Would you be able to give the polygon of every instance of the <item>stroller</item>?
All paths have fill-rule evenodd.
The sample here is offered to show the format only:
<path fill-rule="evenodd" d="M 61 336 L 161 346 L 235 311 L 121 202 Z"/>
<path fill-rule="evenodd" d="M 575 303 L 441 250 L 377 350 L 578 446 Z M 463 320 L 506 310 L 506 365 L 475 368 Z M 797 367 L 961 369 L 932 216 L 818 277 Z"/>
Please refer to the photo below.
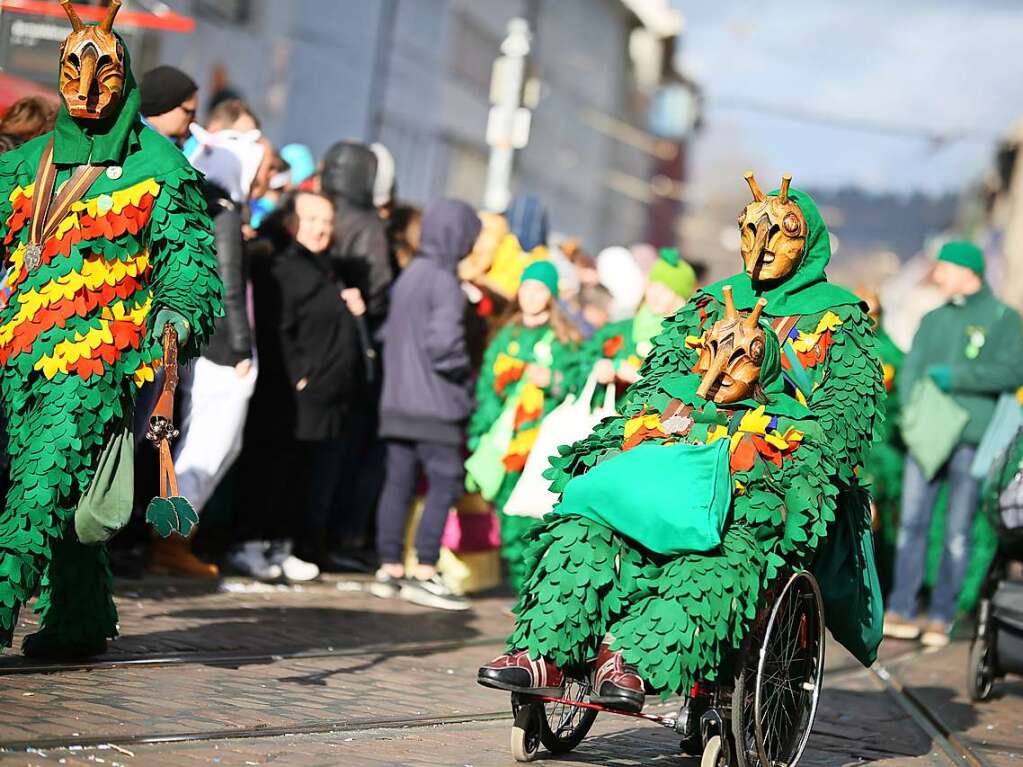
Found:
<path fill-rule="evenodd" d="M 1010 563 L 1023 561 L 1023 428 L 1016 435 L 1010 446 L 994 464 L 988 477 L 980 512 L 988 515 L 997 531 L 997 550 L 988 571 L 980 597 L 975 634 L 970 648 L 967 687 L 971 700 L 978 702 L 990 699 L 995 681 L 1009 673 L 1023 675 L 1023 581 L 1006 579 Z"/>

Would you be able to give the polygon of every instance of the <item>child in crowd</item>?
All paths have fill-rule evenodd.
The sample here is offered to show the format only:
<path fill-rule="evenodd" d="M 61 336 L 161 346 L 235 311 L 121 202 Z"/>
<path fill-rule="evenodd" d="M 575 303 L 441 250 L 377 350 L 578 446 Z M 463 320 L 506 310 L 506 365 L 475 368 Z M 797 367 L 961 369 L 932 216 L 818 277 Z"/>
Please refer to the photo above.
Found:
<path fill-rule="evenodd" d="M 471 251 L 480 231 L 480 220 L 471 206 L 456 200 L 442 200 L 428 207 L 422 219 L 421 242 L 416 257 L 410 260 L 393 287 L 390 313 L 384 327 L 384 372 L 379 435 L 387 443 L 386 478 L 377 513 L 377 547 L 381 562 L 372 591 L 381 596 L 398 595 L 417 604 L 452 610 L 468 609 L 468 601 L 453 594 L 437 573 L 440 542 L 449 511 L 462 493 L 464 478 L 462 458 L 466 422 L 472 409 L 471 368 L 465 333 L 465 299 L 457 275 L 458 262 Z M 408 574 L 402 564 L 406 525 L 421 467 L 429 484 L 415 542 L 418 563 L 414 572 Z"/>
<path fill-rule="evenodd" d="M 537 522 L 531 518 L 504 515 L 503 508 L 519 479 L 543 419 L 577 384 L 577 351 L 582 336 L 558 307 L 558 272 L 550 261 L 533 262 L 524 270 L 517 295 L 516 311 L 487 348 L 476 392 L 477 408 L 469 424 L 469 447 L 473 454 L 466 464 L 471 486 L 478 487 L 486 500 L 492 501 L 500 517 L 502 550 L 512 585 L 518 591 L 524 576 L 524 554 L 526 532 Z"/>

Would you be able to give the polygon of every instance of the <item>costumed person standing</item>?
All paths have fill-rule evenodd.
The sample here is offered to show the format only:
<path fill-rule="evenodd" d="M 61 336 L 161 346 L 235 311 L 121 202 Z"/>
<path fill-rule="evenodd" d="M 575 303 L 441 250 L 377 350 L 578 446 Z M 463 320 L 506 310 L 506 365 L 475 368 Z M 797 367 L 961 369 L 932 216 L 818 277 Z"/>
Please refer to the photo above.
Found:
<path fill-rule="evenodd" d="M 971 471 L 979 444 L 992 418 L 999 394 L 1014 391 L 1023 384 L 1023 325 L 1017 312 L 997 299 L 984 279 L 984 254 L 973 242 L 951 241 L 941 247 L 932 277 L 949 301 L 924 316 L 902 367 L 899 391 L 904 411 L 923 410 L 922 419 L 939 428 L 940 434 L 929 428 L 926 433 L 902 428 L 907 447 L 893 587 L 885 620 L 885 633 L 893 638 L 916 639 L 932 646 L 945 646 L 968 565 L 971 529 L 981 484 Z M 916 620 L 918 593 L 922 584 L 931 517 L 941 482 L 948 479 L 948 500 L 942 556 L 923 629 Z M 939 464 L 925 468 L 943 440 L 957 415 L 960 419 L 957 432 L 945 445 Z M 935 387 L 948 396 L 928 394 Z M 913 400 L 926 397 L 924 408 Z M 930 405 L 936 398 L 941 405 Z"/>
<path fill-rule="evenodd" d="M 878 354 L 883 366 L 885 393 L 885 419 L 881 422 L 878 438 L 872 446 L 864 465 L 863 478 L 870 484 L 872 505 L 872 526 L 874 531 L 880 583 L 885 594 L 891 588 L 893 572 L 905 449 L 898 426 L 899 413 L 898 381 L 904 355 L 884 329 L 882 323 L 882 309 L 878 293 L 858 289 L 857 293 L 867 305 L 868 314 L 874 323 Z"/>
<path fill-rule="evenodd" d="M 537 522 L 533 518 L 504 515 L 503 509 L 521 474 L 544 417 L 576 387 L 579 333 L 558 308 L 558 273 L 550 261 L 538 261 L 529 265 L 523 273 L 517 296 L 517 310 L 487 348 L 476 390 L 476 410 L 469 423 L 469 448 L 472 454 L 466 463 L 467 485 L 471 492 L 480 491 L 486 501 L 492 502 L 500 518 L 501 538 L 501 555 L 507 566 L 511 584 L 517 592 L 525 576 L 524 552 L 527 532 Z"/>
<path fill-rule="evenodd" d="M 175 329 L 182 361 L 197 356 L 220 313 L 221 289 L 201 179 L 175 146 L 140 121 L 139 97 L 125 44 L 111 29 L 120 4 L 114 0 L 102 25 L 84 25 L 67 0 L 62 3 L 74 29 L 61 46 L 60 89 L 63 101 L 55 130 L 0 158 L 0 220 L 3 224 L 3 254 L 10 265 L 11 302 L 0 314 L 0 383 L 10 425 L 11 483 L 0 527 L 0 642 L 9 646 L 20 606 L 39 588 L 37 607 L 43 629 L 24 640 L 23 653 L 37 657 L 99 654 L 118 631 L 107 552 L 101 543 L 127 522 L 132 506 L 133 413 L 137 388 L 152 379 L 162 355 L 161 337 L 168 323 Z"/>
<path fill-rule="evenodd" d="M 648 275 L 643 302 L 635 317 L 610 324 L 600 329 L 587 343 L 583 351 L 584 369 L 596 368 L 598 384 L 608 384 L 617 382 L 623 385 L 622 390 L 639 379 L 639 370 L 644 360 L 653 348 L 653 339 L 660 333 L 664 320 L 675 315 L 692 295 L 696 288 L 695 273 L 685 261 L 681 260 L 676 249 L 664 248 Z"/>
<path fill-rule="evenodd" d="M 716 681 L 750 630 L 766 591 L 786 569 L 814 566 L 824 591 L 826 620 L 833 633 L 864 664 L 872 663 L 880 640 L 882 609 L 871 547 L 867 495 L 856 476 L 881 413 L 882 375 L 868 318 L 856 296 L 828 283 L 824 270 L 831 256 L 827 229 L 811 197 L 789 186 L 789 177 L 768 197 L 747 173 L 754 199 L 739 215 L 744 272 L 700 291 L 663 329 L 617 417 L 604 420 L 593 433 L 552 459 L 553 490 L 563 492 L 562 503 L 532 535 L 528 571 L 507 653 L 479 670 L 479 682 L 505 690 L 561 689 L 564 669 L 593 663 L 593 701 L 632 712 L 641 709 L 647 687 L 662 694 L 687 692 L 695 681 Z M 709 509 L 720 526 L 696 537 L 679 521 L 705 519 Z"/>

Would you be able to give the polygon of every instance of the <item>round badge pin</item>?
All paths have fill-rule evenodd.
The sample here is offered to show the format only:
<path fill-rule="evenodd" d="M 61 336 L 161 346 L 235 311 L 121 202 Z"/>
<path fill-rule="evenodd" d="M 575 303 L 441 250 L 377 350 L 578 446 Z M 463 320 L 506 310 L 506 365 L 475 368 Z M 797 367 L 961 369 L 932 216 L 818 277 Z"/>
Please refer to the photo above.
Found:
<path fill-rule="evenodd" d="M 110 166 L 106 172 L 106 176 L 111 180 L 116 180 L 120 179 L 123 173 L 122 167 L 118 166 Z"/>

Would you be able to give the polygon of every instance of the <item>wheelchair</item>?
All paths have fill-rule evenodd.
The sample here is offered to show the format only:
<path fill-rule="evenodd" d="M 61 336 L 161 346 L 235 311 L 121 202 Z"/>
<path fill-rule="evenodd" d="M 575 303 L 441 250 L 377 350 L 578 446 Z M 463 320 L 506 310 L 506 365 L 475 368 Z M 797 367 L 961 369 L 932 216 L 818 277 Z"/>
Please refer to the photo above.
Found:
<path fill-rule="evenodd" d="M 819 587 L 811 573 L 800 571 L 781 577 L 765 594 L 764 604 L 729 669 L 722 669 L 728 681 L 697 683 L 682 702 L 677 714 L 670 716 L 612 711 L 589 702 L 591 687 L 588 673 L 569 674 L 562 698 L 513 693 L 512 702 L 514 722 L 511 734 L 511 753 L 517 762 L 535 761 L 542 746 L 554 755 L 568 753 L 583 741 L 600 711 L 641 719 L 669 728 L 681 737 L 681 750 L 688 755 L 702 755 L 701 767 L 795 767 L 805 749 L 816 714 L 823 675 L 825 644 L 823 604 Z"/>

